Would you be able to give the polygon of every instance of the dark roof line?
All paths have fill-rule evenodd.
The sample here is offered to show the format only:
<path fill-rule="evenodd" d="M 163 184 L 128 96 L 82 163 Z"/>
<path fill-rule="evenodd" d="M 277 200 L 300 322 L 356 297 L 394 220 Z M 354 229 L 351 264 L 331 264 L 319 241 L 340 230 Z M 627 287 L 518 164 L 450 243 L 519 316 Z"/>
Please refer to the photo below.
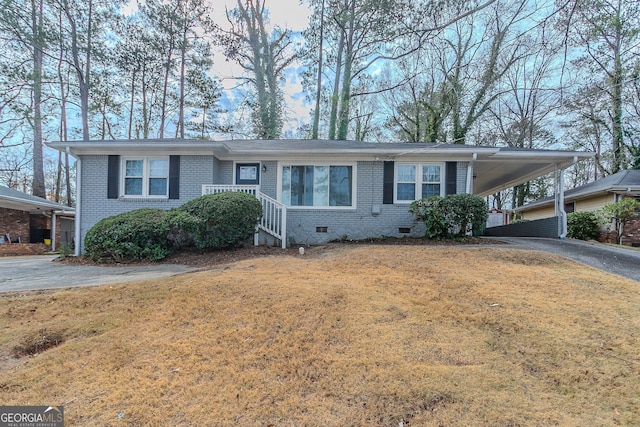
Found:
<path fill-rule="evenodd" d="M 580 186 L 565 191 L 565 200 L 598 193 L 612 191 L 625 191 L 630 188 L 633 191 L 640 191 L 640 170 L 625 170 L 614 174 L 610 175 L 593 182 Z M 517 210 L 540 206 L 544 205 L 555 200 L 555 196 L 550 196 L 534 201 L 516 209 Z"/>

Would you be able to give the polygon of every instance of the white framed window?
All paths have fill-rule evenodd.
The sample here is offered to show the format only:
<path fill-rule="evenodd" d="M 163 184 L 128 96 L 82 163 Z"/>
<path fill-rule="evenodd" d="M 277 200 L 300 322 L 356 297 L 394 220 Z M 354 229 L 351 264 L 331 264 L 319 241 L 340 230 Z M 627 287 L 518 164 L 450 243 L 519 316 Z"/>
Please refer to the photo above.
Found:
<path fill-rule="evenodd" d="M 123 158 L 123 191 L 120 193 L 127 197 L 168 197 L 169 167 L 169 157 L 144 157 L 132 158 Z"/>
<path fill-rule="evenodd" d="M 354 207 L 355 203 L 354 196 L 355 166 L 350 164 L 313 164 L 309 165 L 282 165 L 281 185 L 280 189 L 282 203 L 288 206 L 297 207 Z"/>
<path fill-rule="evenodd" d="M 395 198 L 394 202 L 401 203 L 409 203 L 419 199 L 442 195 L 444 187 L 443 182 L 443 163 L 418 163 L 414 164 L 404 163 L 396 163 L 395 168 Z"/>

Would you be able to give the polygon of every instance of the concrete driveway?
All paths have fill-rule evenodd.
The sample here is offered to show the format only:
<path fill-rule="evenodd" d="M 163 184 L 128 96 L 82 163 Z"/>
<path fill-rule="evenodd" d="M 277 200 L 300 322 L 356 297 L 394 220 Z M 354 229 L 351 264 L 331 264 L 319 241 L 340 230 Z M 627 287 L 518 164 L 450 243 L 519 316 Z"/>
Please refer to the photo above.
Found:
<path fill-rule="evenodd" d="M 181 265 L 167 264 L 159 264 L 140 266 L 105 267 L 74 265 L 54 261 L 55 255 L 0 257 L 0 292 L 19 291 L 85 286 L 158 279 L 196 270 L 196 268 Z"/>
<path fill-rule="evenodd" d="M 495 238 L 491 239 L 508 242 L 518 248 L 543 251 L 559 255 L 584 264 L 593 267 L 634 280 L 640 281 L 640 251 L 631 249 L 627 247 L 619 247 L 570 239 L 563 240 L 546 238 L 518 237 L 503 237 Z"/>

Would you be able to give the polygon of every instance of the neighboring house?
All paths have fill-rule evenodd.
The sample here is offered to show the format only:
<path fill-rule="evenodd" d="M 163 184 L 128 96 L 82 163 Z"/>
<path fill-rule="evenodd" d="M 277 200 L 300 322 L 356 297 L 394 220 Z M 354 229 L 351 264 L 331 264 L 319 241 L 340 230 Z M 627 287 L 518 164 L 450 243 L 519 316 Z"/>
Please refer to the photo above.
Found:
<path fill-rule="evenodd" d="M 582 186 L 564 191 L 564 208 L 567 213 L 599 210 L 608 204 L 617 202 L 621 197 L 640 197 L 640 170 L 625 170 Z M 554 197 L 547 197 L 514 209 L 515 213 L 519 214 L 523 219 L 534 220 L 554 216 Z"/>
<path fill-rule="evenodd" d="M 615 203 L 624 197 L 632 197 L 640 200 L 640 170 L 625 170 L 582 186 L 564 191 L 564 210 L 568 213 L 576 212 L 595 211 L 601 210 L 607 204 Z M 515 209 L 514 212 L 526 220 L 536 220 L 551 217 L 555 215 L 554 197 L 547 197 Z M 628 237 L 626 243 L 632 244 L 640 242 L 640 223 L 635 221 L 628 224 L 624 234 Z"/>
<path fill-rule="evenodd" d="M 50 241 L 53 250 L 63 243 L 72 244 L 75 230 L 74 221 L 75 210 L 73 208 L 2 186 L 0 186 L 0 244 L 19 243 L 44 243 L 45 239 Z"/>
<path fill-rule="evenodd" d="M 263 204 L 264 214 L 259 241 L 266 244 L 318 244 L 340 239 L 363 239 L 368 237 L 422 235 L 423 229 L 408 212 L 410 203 L 419 198 L 456 193 L 472 193 L 485 196 L 557 170 L 561 171 L 578 160 L 591 157 L 590 153 L 553 150 L 537 150 L 426 143 L 371 143 L 352 141 L 294 140 L 274 140 L 209 141 L 160 139 L 156 140 L 81 141 L 48 143 L 50 147 L 72 154 L 77 160 L 77 180 L 76 242 L 77 254 L 84 250 L 82 243 L 88 229 L 105 217 L 144 207 L 171 209 L 203 194 L 224 191 L 246 191 L 257 195 Z"/>

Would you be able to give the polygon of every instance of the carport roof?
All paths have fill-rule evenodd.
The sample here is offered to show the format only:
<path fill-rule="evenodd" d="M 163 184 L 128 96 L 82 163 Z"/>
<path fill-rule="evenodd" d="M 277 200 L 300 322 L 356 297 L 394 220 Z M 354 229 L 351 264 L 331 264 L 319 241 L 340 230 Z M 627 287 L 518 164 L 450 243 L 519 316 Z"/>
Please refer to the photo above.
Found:
<path fill-rule="evenodd" d="M 0 186 L 0 207 L 23 211 L 27 211 L 31 213 L 41 213 L 49 211 L 61 211 L 67 214 L 74 214 L 74 209 L 73 208 L 63 205 L 35 196 L 24 193 L 4 186 Z"/>
<path fill-rule="evenodd" d="M 167 139 L 146 139 L 141 140 L 87 141 L 55 142 L 46 144 L 53 148 L 68 152 L 75 156 L 115 154 L 125 155 L 146 154 L 202 154 L 213 155 L 222 160 L 262 161 L 271 160 L 314 159 L 338 159 L 356 161 L 473 161 L 474 178 L 473 187 L 476 194 L 484 196 L 515 186 L 544 175 L 560 168 L 564 168 L 577 161 L 592 157 L 594 153 L 560 150 L 522 149 L 505 147 L 491 147 L 454 144 L 418 143 L 397 143 L 350 141 L 289 139 L 285 140 L 240 140 L 214 141 Z"/>

